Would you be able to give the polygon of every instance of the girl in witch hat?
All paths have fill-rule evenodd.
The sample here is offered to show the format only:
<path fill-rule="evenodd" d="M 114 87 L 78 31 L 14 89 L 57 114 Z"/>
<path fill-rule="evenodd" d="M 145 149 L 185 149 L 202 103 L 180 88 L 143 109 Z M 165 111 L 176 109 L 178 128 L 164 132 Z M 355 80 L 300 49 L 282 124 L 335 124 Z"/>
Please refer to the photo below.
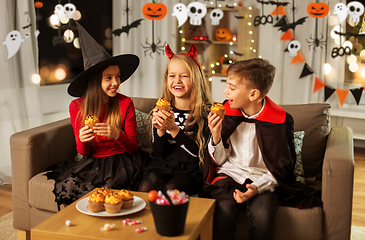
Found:
<path fill-rule="evenodd" d="M 156 107 L 152 112 L 153 135 L 152 144 L 154 154 L 149 166 L 145 168 L 144 175 L 139 190 L 147 192 L 155 188 L 154 183 L 150 180 L 149 175 L 153 174 L 164 182 L 168 189 L 177 189 L 185 192 L 191 195 L 197 193 L 202 189 L 203 181 L 202 169 L 204 156 L 204 150 L 209 133 L 207 125 L 207 117 L 209 110 L 209 106 L 212 102 L 211 97 L 207 83 L 196 59 L 197 50 L 195 45 L 191 44 L 190 50 L 185 54 L 183 53 L 175 55 L 167 44 L 165 48 L 165 52 L 170 60 L 165 70 L 164 79 L 163 98 L 170 102 L 172 107 L 170 110 L 160 110 Z"/>
<path fill-rule="evenodd" d="M 132 75 L 139 65 L 139 59 L 136 55 L 128 54 L 111 57 L 87 32 L 77 21 L 76 23 L 78 29 L 85 70 L 71 82 L 68 88 L 68 92 L 72 97 L 79 97 L 72 101 L 69 107 L 71 123 L 74 131 L 77 151 L 82 157 L 80 161 L 74 161 L 70 163 L 62 163 L 54 167 L 52 171 L 47 173 L 48 178 L 55 180 L 54 194 L 58 206 L 71 203 L 94 188 L 104 186 L 117 189 L 131 189 L 134 185 L 138 185 L 137 181 L 142 160 L 141 152 L 137 152 L 138 146 L 136 119 L 133 101 L 127 96 L 117 93 L 120 84 L 125 81 Z"/>

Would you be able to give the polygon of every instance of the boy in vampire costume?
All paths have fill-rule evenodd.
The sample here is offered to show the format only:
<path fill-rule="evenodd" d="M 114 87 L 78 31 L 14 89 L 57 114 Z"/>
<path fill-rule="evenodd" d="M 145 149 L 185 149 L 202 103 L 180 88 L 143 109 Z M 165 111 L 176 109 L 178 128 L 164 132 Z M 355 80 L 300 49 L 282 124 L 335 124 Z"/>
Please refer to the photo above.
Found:
<path fill-rule="evenodd" d="M 202 196 L 216 199 L 216 206 L 214 220 L 213 239 L 234 239 L 237 219 L 241 208 L 246 208 L 250 226 L 250 239 L 274 239 L 275 233 L 274 222 L 278 204 L 307 208 L 321 205 L 321 192 L 295 181 L 294 169 L 296 157 L 294 145 L 293 126 L 294 122 L 292 116 L 266 96 L 272 85 L 275 73 L 275 67 L 265 60 L 261 59 L 252 59 L 243 61 L 239 61 L 230 66 L 227 71 L 227 86 L 224 92 L 227 98 L 224 104 L 226 113 L 222 120 L 217 114 L 210 113 L 208 117 L 208 125 L 211 131 L 204 169 L 205 184 Z"/>

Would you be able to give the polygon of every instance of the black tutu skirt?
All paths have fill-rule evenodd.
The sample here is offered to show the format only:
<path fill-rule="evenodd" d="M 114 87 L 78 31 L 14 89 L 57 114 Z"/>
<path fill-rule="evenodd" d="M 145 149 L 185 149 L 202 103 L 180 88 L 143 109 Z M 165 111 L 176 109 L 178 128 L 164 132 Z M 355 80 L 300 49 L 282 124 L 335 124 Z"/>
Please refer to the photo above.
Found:
<path fill-rule="evenodd" d="M 62 162 L 52 166 L 51 166 L 46 174 L 47 178 L 55 180 L 54 188 L 53 192 L 59 208 L 63 204 L 69 205 L 70 204 L 95 188 L 106 187 L 113 189 L 120 189 L 137 190 L 141 180 L 143 168 L 147 163 L 149 156 L 146 152 L 139 150 L 135 154 L 123 153 L 106 157 L 82 157 L 80 161 Z"/>

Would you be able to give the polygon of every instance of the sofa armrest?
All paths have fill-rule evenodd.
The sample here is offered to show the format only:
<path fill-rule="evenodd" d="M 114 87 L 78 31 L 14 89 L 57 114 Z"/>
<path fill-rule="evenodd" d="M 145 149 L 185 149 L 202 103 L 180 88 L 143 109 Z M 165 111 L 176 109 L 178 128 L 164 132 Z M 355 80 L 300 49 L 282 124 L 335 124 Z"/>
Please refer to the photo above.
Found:
<path fill-rule="evenodd" d="M 22 226 L 16 220 L 19 215 L 28 220 L 29 220 L 28 185 L 29 180 L 35 175 L 45 170 L 52 165 L 62 161 L 75 159 L 76 151 L 76 145 L 72 127 L 70 123 L 70 119 L 65 119 L 37 127 L 13 134 L 10 138 L 10 146 L 12 169 L 12 185 L 14 224 L 14 228 L 22 230 L 28 230 L 29 226 Z M 25 223 L 30 221 L 21 221 Z"/>
<path fill-rule="evenodd" d="M 325 155 L 323 164 L 322 187 L 322 195 L 324 215 L 324 239 L 339 239 L 343 240 L 350 239 L 352 209 L 353 187 L 354 169 L 353 136 L 352 130 L 348 127 L 333 127 L 328 137 Z"/>

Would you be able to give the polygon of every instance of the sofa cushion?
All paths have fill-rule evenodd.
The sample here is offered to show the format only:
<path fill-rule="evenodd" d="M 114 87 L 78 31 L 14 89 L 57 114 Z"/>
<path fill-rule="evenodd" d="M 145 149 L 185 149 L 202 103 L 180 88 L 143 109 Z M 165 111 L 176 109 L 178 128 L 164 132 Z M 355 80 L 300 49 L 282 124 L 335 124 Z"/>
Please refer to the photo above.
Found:
<path fill-rule="evenodd" d="M 57 205 L 55 201 L 55 197 L 53 193 L 54 185 L 55 181 L 53 180 L 47 180 L 47 178 L 44 174 L 48 172 L 41 172 L 30 179 L 29 184 L 29 203 L 31 207 L 35 207 L 35 208 L 52 212 L 58 212 L 58 210 Z"/>
<path fill-rule="evenodd" d="M 294 141 L 296 156 L 296 161 L 294 171 L 294 173 L 296 177 L 296 181 L 298 181 L 304 184 L 305 182 L 303 165 L 302 160 L 302 152 L 303 140 L 305 133 L 304 131 L 296 131 L 298 132 L 294 132 Z"/>
<path fill-rule="evenodd" d="M 294 131 L 304 131 L 305 135 L 303 142 L 302 158 L 305 176 L 308 177 L 315 177 L 320 179 L 322 175 L 322 169 L 323 161 L 328 135 L 330 131 L 330 104 L 326 103 L 314 103 L 312 104 L 305 104 L 285 105 L 281 106 L 294 118 Z"/>
<path fill-rule="evenodd" d="M 145 98 L 135 97 L 131 97 L 132 101 L 133 99 L 134 107 L 137 109 L 143 112 L 148 113 L 154 108 L 156 103 L 158 99 L 152 98 Z"/>
<path fill-rule="evenodd" d="M 138 142 L 139 148 L 145 151 L 149 152 L 151 149 L 151 141 L 152 121 L 152 116 L 137 109 L 135 109 L 137 126 L 138 140 Z"/>
<path fill-rule="evenodd" d="M 309 209 L 302 209 L 289 207 L 279 206 L 276 214 L 275 225 L 275 240 L 309 240 L 307 239 L 315 240 L 319 240 L 323 238 L 323 209 L 320 207 L 316 207 Z M 237 223 L 236 230 L 236 239 L 244 240 L 248 240 L 249 238 L 248 234 L 249 230 L 249 222 L 247 216 L 247 212 L 243 211 L 239 216 Z"/>

